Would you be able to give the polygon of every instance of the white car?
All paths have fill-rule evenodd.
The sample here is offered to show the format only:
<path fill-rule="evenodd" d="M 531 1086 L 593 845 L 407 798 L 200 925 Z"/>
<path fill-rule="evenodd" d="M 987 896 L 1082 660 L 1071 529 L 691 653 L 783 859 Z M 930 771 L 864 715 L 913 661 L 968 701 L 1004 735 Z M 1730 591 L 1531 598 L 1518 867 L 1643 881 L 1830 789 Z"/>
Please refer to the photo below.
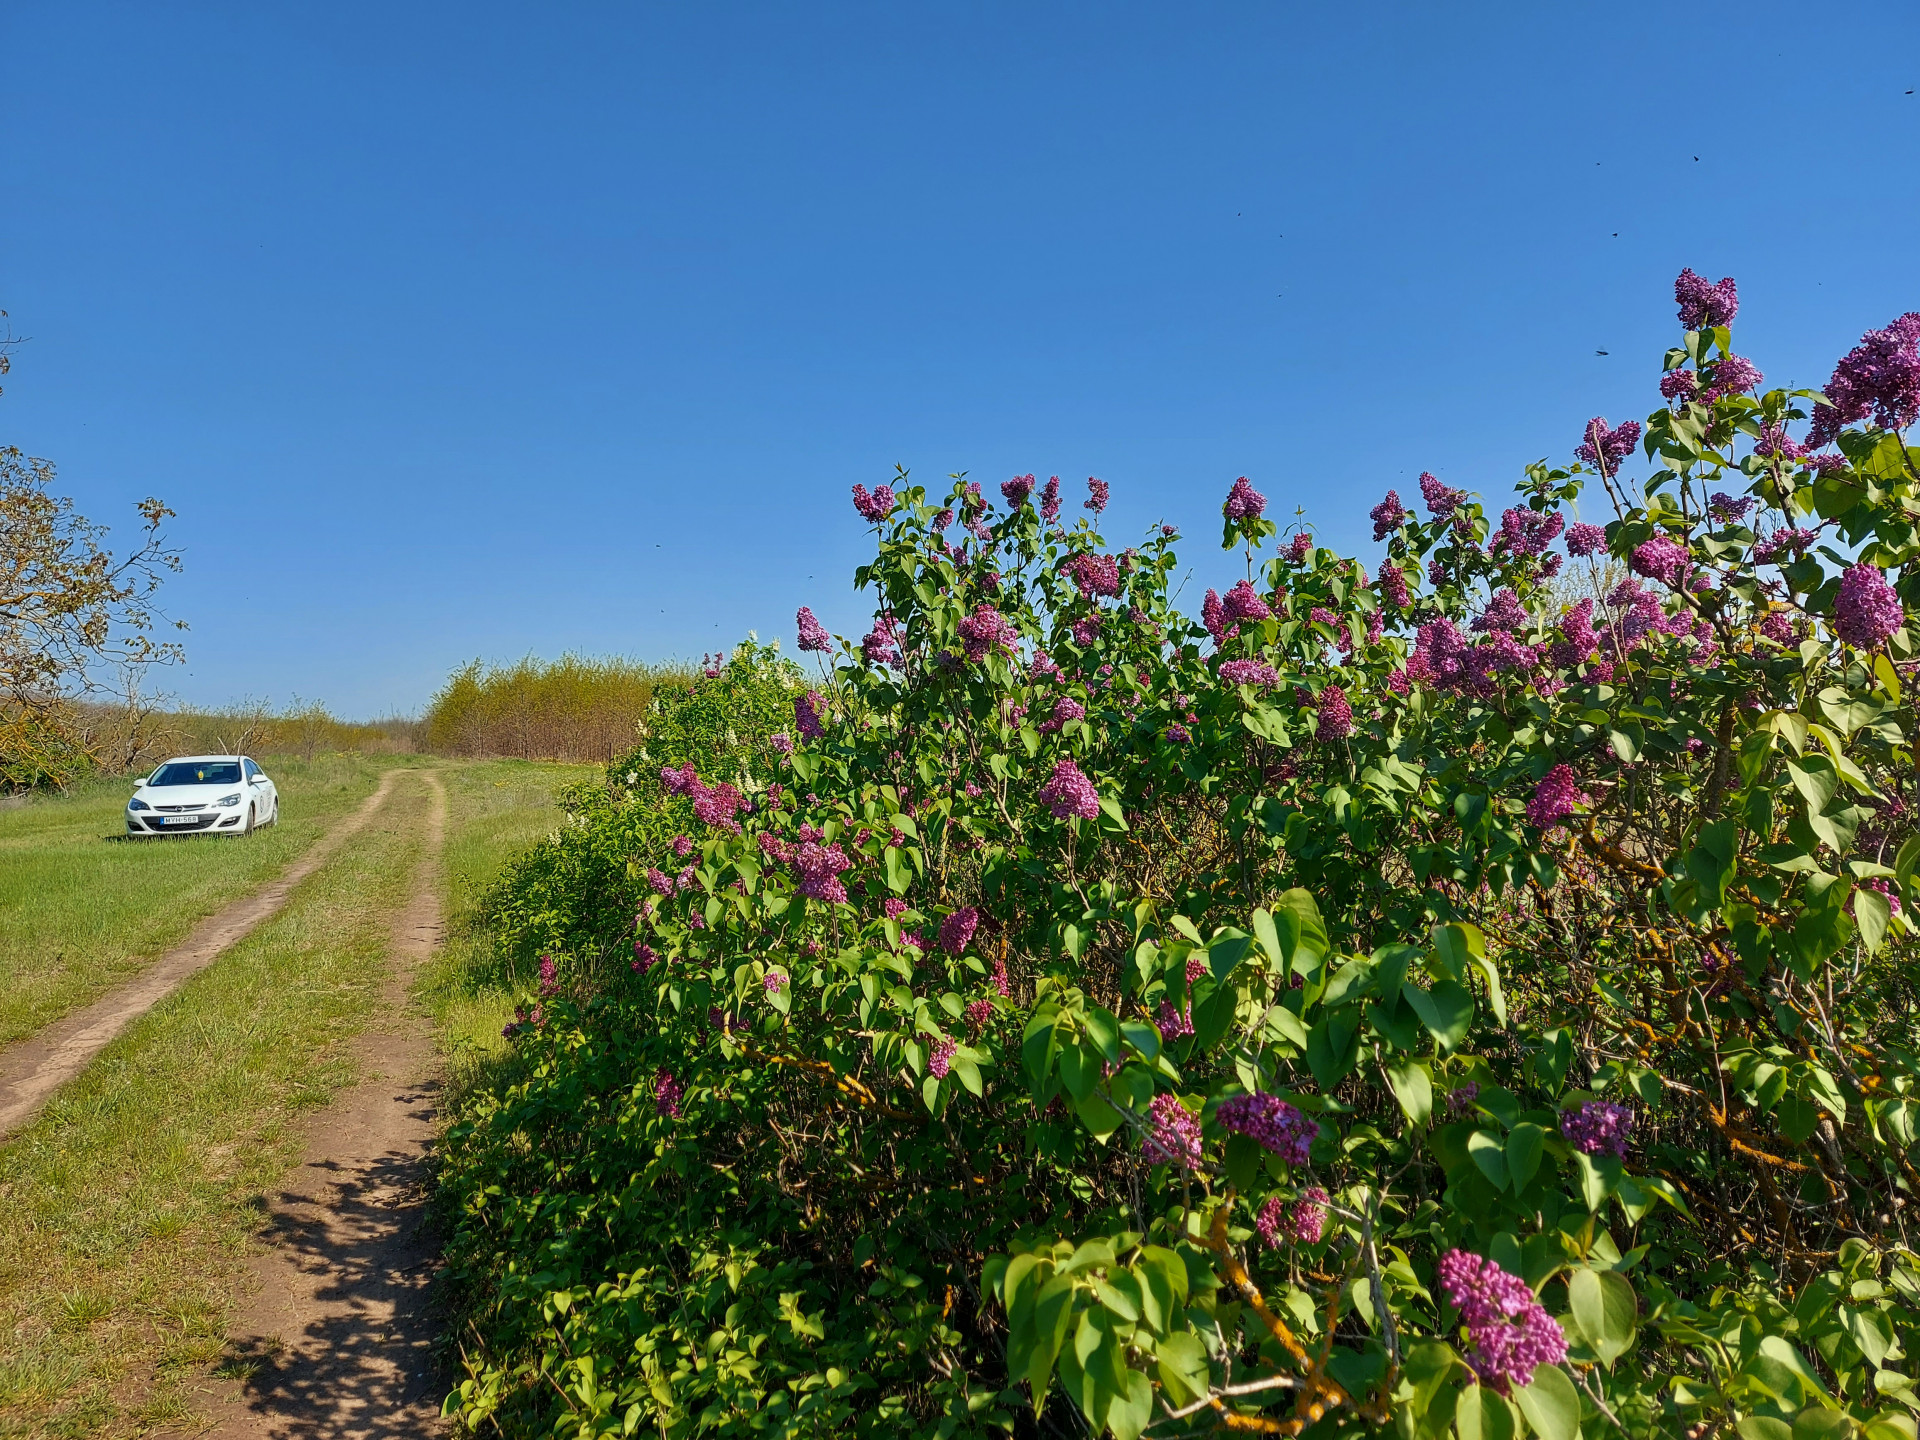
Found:
<path fill-rule="evenodd" d="M 278 822 L 277 787 L 255 761 L 242 755 L 182 757 L 169 760 L 139 781 L 127 807 L 126 822 L 129 836 L 216 832 L 245 836 L 258 827 Z"/>

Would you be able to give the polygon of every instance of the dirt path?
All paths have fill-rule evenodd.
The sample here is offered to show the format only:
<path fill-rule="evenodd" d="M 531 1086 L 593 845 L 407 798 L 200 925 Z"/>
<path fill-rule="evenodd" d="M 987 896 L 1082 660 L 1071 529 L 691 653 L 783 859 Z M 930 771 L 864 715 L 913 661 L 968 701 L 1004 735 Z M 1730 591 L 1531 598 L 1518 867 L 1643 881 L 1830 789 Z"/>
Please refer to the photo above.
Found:
<path fill-rule="evenodd" d="M 305 1157 L 270 1203 L 267 1250 L 251 1266 L 259 1287 L 235 1318 L 230 1364 L 253 1369 L 249 1379 L 225 1384 L 212 1407 L 210 1435 L 225 1440 L 358 1440 L 362 1437 L 425 1437 L 443 1432 L 437 1406 L 444 1391 L 429 1359 L 437 1321 L 429 1301 L 435 1247 L 423 1232 L 427 1156 L 434 1129 L 437 1063 L 431 1032 L 411 1006 L 410 985 L 440 936 L 439 860 L 446 824 L 446 792 L 437 774 L 420 771 L 433 794 L 410 899 L 396 919 L 383 1028 L 363 1034 L 355 1047 L 365 1079 L 312 1120 Z"/>
<path fill-rule="evenodd" d="M 0 1139 L 15 1133 L 31 1121 L 56 1089 L 81 1071 L 92 1058 L 136 1019 L 283 907 L 295 887 L 324 863 L 340 845 L 365 826 L 386 799 L 400 770 L 385 772 L 375 792 L 349 816 L 315 842 L 273 881 L 199 923 L 182 944 L 168 951 L 134 979 L 86 1007 L 54 1023 L 0 1053 Z"/>

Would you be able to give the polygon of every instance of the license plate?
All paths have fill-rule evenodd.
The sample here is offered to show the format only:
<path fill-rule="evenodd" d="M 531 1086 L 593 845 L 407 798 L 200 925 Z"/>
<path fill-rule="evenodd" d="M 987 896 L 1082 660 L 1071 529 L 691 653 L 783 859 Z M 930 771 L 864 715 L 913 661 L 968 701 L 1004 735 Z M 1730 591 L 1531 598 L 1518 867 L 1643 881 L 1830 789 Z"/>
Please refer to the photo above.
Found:
<path fill-rule="evenodd" d="M 189 825 L 198 823 L 201 817 L 193 815 L 175 815 L 162 817 L 162 823 L 168 825 Z"/>

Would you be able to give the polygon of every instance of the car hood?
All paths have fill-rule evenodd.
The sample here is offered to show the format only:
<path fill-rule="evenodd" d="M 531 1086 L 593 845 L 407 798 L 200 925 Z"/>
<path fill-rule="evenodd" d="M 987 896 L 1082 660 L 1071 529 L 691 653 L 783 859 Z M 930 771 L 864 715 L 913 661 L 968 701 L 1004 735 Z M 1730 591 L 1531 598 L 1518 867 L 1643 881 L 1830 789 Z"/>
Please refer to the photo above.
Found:
<path fill-rule="evenodd" d="M 135 797 L 153 806 L 169 805 L 210 804 L 224 796 L 239 792 L 245 795 L 246 787 L 241 781 L 217 785 L 194 785 L 142 786 L 135 793 Z"/>

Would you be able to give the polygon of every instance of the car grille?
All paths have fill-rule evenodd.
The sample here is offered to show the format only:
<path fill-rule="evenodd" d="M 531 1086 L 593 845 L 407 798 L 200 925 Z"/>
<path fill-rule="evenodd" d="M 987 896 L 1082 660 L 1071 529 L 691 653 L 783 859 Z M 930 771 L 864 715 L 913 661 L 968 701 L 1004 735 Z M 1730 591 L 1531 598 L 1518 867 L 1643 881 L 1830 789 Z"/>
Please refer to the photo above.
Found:
<path fill-rule="evenodd" d="M 154 806 L 155 810 L 161 813 L 174 814 L 182 813 L 199 812 L 209 808 L 201 804 L 173 805 L 172 806 L 162 805 Z"/>

